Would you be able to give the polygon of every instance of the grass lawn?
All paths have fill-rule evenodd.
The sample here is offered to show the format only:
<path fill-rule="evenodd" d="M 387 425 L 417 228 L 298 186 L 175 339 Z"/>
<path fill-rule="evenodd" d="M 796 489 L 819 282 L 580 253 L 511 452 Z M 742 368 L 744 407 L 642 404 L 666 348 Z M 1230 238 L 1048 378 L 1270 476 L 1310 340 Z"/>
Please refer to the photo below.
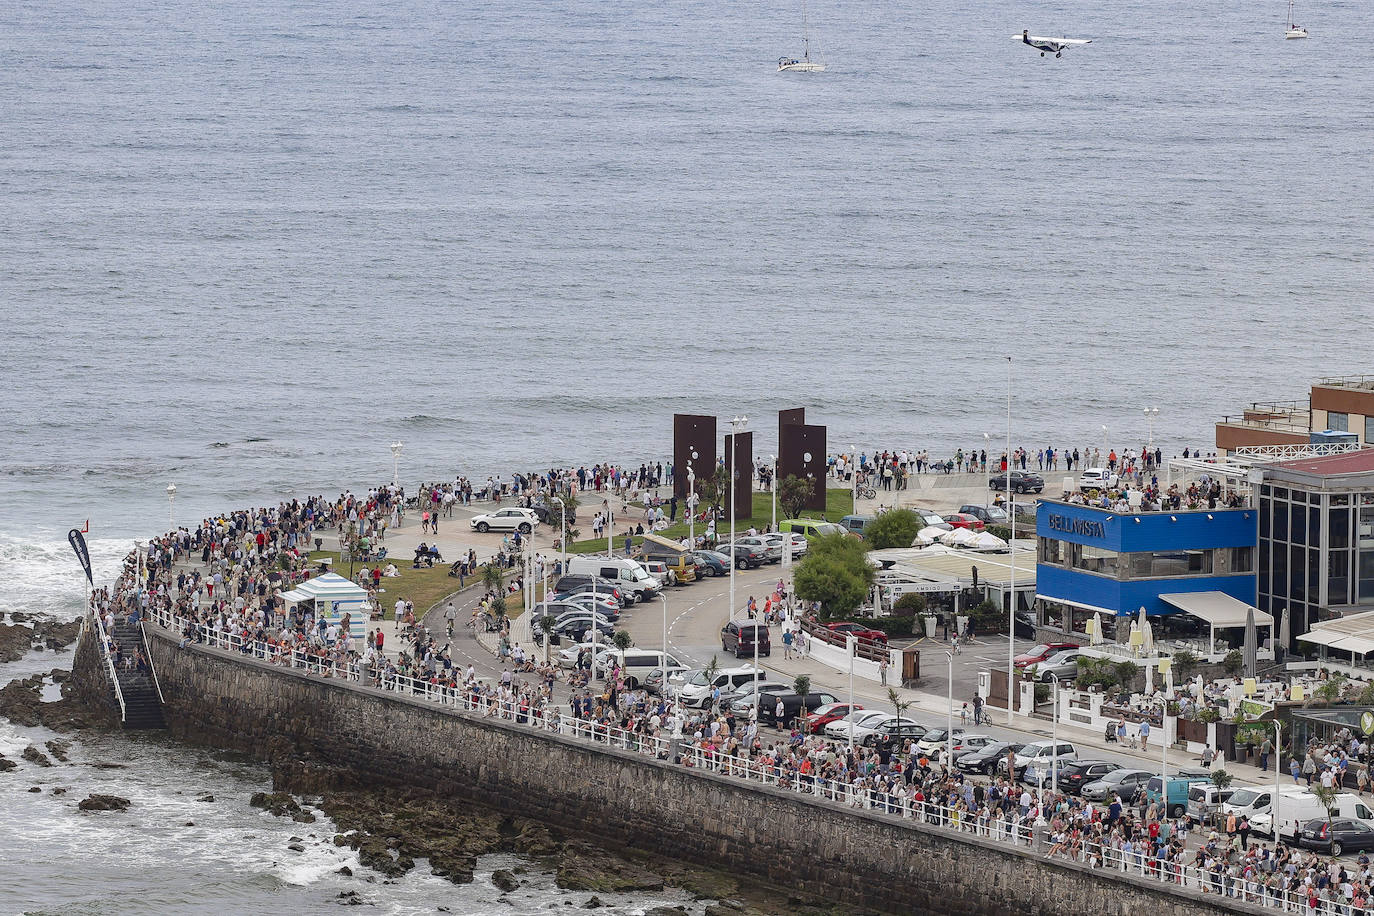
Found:
<path fill-rule="evenodd" d="M 410 558 L 397 556 L 389 561 L 394 562 L 400 575 L 394 578 L 382 577 L 381 588 L 385 591 L 379 597 L 385 619 L 394 620 L 394 604 L 399 596 L 414 602 L 417 618 L 448 595 L 458 590 L 458 580 L 448 576 L 448 563 L 437 564 L 431 569 L 410 569 Z M 328 557 L 331 561 L 331 569 L 338 574 L 347 578 L 349 574 L 349 563 L 336 551 L 315 551 L 310 554 L 311 562 Z M 367 564 L 354 562 L 354 573 Z M 471 584 L 474 577 L 468 577 L 466 581 Z"/>
<path fill-rule="evenodd" d="M 853 503 L 851 490 L 827 489 L 827 510 L 823 513 L 807 510 L 800 515 L 805 518 L 823 518 L 828 521 L 837 522 L 845 516 L 851 514 Z M 772 519 L 772 494 L 768 492 L 754 492 L 753 497 L 753 519 L 736 519 L 736 532 L 743 532 L 753 525 L 761 529 L 768 527 Z M 603 553 L 606 549 L 606 537 L 574 541 L 570 549 L 570 553 L 587 554 Z M 679 521 L 658 534 L 671 540 L 680 540 L 689 534 L 689 525 L 679 517 Z M 596 512 L 579 505 L 579 517 L 584 529 L 589 527 L 590 517 Z M 730 531 L 728 517 L 717 528 L 718 536 L 725 537 Z M 615 546 L 617 552 L 624 552 L 624 534 L 619 532 Z M 779 505 L 778 516 L 779 523 L 787 518 Z M 633 516 L 637 523 L 642 517 L 642 512 L 634 511 Z M 704 531 L 705 525 L 697 525 L 699 535 Z"/>
<path fill-rule="evenodd" d="M 394 620 L 394 604 L 399 596 L 413 601 L 418 619 L 446 597 L 459 589 L 459 580 L 448 575 L 449 563 L 436 564 L 432 569 L 412 569 L 408 558 L 392 558 L 399 573 L 398 577 L 381 579 L 381 587 L 385 592 L 379 596 L 385 620 Z M 309 556 L 313 564 L 322 558 L 330 558 L 332 571 L 347 578 L 349 574 L 348 562 L 336 551 L 314 551 Z M 523 592 L 507 596 L 507 617 L 514 619 L 523 612 Z M 478 576 L 466 576 L 465 583 L 470 586 L 482 576 L 479 568 Z M 354 563 L 354 573 L 368 564 Z M 542 588 L 537 586 L 537 596 L 542 596 Z M 517 570 L 509 570 L 508 576 Z M 395 560 L 404 559 L 404 563 Z"/>

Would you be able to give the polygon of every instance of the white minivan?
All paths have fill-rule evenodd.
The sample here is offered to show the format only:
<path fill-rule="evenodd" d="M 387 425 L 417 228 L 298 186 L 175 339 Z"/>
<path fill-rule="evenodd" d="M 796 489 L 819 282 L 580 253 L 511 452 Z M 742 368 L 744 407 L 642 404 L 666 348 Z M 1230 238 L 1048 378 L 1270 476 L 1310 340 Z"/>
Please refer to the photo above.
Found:
<path fill-rule="evenodd" d="M 684 682 L 677 690 L 677 697 L 682 704 L 689 707 L 704 708 L 710 705 L 714 689 L 719 687 L 722 695 L 756 679 L 760 681 L 768 680 L 766 670 L 744 667 L 720 669 L 713 677 L 708 677 L 706 669 L 698 671 Z"/>
<path fill-rule="evenodd" d="M 681 662 L 673 656 L 659 651 L 630 648 L 625 650 L 613 649 L 598 656 L 596 666 L 598 677 L 606 677 L 615 666 L 620 665 L 625 688 L 634 689 L 643 684 L 649 673 L 655 669 L 663 667 L 666 659 L 667 666 L 682 667 Z"/>
<path fill-rule="evenodd" d="M 595 575 L 614 582 L 636 601 L 646 601 L 657 596 L 662 588 L 662 583 L 651 575 L 636 561 L 626 558 L 599 556 L 580 556 L 568 558 L 568 574 Z"/>
<path fill-rule="evenodd" d="M 1077 752 L 1073 744 L 1066 742 L 1040 741 L 1027 744 L 1015 754 L 1013 764 L 1017 772 L 1016 776 L 1028 782 L 1050 781 L 1052 765 L 1056 763 L 1060 766 L 1069 761 L 1077 759 Z"/>
<path fill-rule="evenodd" d="M 1277 837 L 1274 836 L 1273 813 L 1252 816 L 1249 821 L 1255 831 L 1292 845 L 1296 843 L 1302 827 L 1308 820 L 1327 817 L 1328 813 L 1316 796 L 1308 790 L 1295 794 L 1282 793 L 1278 796 L 1277 811 L 1278 824 Z M 1350 793 L 1340 793 L 1335 798 L 1332 816 L 1337 818 L 1358 820 L 1374 824 L 1374 814 L 1360 797 Z"/>

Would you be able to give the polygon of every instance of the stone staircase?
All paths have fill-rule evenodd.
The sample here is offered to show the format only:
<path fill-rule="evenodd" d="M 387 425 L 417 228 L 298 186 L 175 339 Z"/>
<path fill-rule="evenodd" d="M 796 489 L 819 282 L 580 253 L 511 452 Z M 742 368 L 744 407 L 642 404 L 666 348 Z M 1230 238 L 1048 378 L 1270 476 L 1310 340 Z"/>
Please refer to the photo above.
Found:
<path fill-rule="evenodd" d="M 166 727 L 159 691 L 153 676 L 140 672 L 135 669 L 125 670 L 121 667 L 117 672 L 119 687 L 123 698 L 125 714 L 123 725 L 124 729 L 162 729 Z M 115 623 L 112 637 L 119 646 L 123 657 L 135 658 L 140 651 L 147 657 L 147 652 L 142 632 L 138 625 L 119 619 Z"/>

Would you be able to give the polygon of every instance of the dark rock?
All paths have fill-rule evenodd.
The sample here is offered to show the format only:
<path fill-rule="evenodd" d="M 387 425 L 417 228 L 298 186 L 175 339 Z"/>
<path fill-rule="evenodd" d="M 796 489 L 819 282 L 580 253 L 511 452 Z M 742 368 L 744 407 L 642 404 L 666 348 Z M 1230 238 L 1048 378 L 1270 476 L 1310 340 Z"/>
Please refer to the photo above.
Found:
<path fill-rule="evenodd" d="M 68 752 L 71 747 L 71 742 L 64 739 L 55 739 L 45 742 L 45 746 L 54 758 L 60 762 L 68 762 L 69 758 Z"/>
<path fill-rule="evenodd" d="M 301 843 L 289 843 L 286 848 L 293 851 L 298 852 L 304 852 L 305 848 Z"/>
<path fill-rule="evenodd" d="M 499 869 L 494 871 L 491 877 L 493 885 L 504 892 L 509 892 L 518 888 L 520 883 L 511 872 L 503 869 Z"/>
<path fill-rule="evenodd" d="M 129 800 L 118 796 L 101 794 L 92 794 L 78 804 L 79 811 L 125 811 L 131 804 Z"/>
<path fill-rule="evenodd" d="M 659 906 L 646 911 L 644 916 L 682 916 L 687 912 L 684 906 L 669 907 L 665 906 Z"/>
<path fill-rule="evenodd" d="M 51 620 L 43 620 L 35 622 L 33 632 L 35 639 L 41 639 L 46 647 L 51 650 L 63 649 L 75 641 L 80 632 L 81 620 L 76 620 L 60 622 Z"/>
<path fill-rule="evenodd" d="M 189 827 L 194 827 L 195 825 L 194 821 L 188 821 L 184 823 L 184 826 Z"/>
<path fill-rule="evenodd" d="M 25 748 L 21 755 L 24 759 L 43 767 L 52 767 L 52 762 L 49 757 L 40 750 L 34 745 L 30 745 Z"/>
<path fill-rule="evenodd" d="M 18 766 L 14 761 L 10 760 L 2 755 L 0 755 L 0 772 L 2 772 L 16 768 Z"/>
<path fill-rule="evenodd" d="M 601 908 L 604 904 L 597 896 L 593 896 L 586 901 L 586 902 L 582 904 L 582 908 L 589 909 Z"/>
<path fill-rule="evenodd" d="M 28 653 L 33 643 L 35 632 L 31 627 L 14 624 L 0 624 L 0 663 L 16 661 Z"/>
<path fill-rule="evenodd" d="M 361 905 L 365 902 L 356 891 L 339 892 L 336 902 L 342 905 Z"/>
<path fill-rule="evenodd" d="M 211 794 L 206 794 L 198 797 L 197 801 L 204 802 L 215 802 L 215 797 Z"/>
<path fill-rule="evenodd" d="M 28 793 L 41 793 L 42 789 L 38 786 L 33 786 L 28 789 Z"/>
<path fill-rule="evenodd" d="M 345 865 L 340 867 L 337 871 L 338 874 L 351 877 L 353 873 L 352 869 L 349 866 Z"/>
<path fill-rule="evenodd" d="M 257 792 L 250 797 L 249 804 L 254 807 L 262 809 L 276 816 L 290 816 L 294 820 L 307 823 L 316 821 L 314 815 L 306 813 L 289 793 L 269 793 Z"/>
<path fill-rule="evenodd" d="M 50 790 L 50 794 L 57 796 L 65 795 L 68 790 L 66 787 L 55 787 Z"/>
<path fill-rule="evenodd" d="M 662 891 L 665 885 L 664 878 L 634 864 L 617 858 L 602 850 L 581 844 L 569 846 L 564 852 L 557 869 L 556 883 L 561 889 L 591 891 L 602 893 L 618 893 L 640 891 Z"/>

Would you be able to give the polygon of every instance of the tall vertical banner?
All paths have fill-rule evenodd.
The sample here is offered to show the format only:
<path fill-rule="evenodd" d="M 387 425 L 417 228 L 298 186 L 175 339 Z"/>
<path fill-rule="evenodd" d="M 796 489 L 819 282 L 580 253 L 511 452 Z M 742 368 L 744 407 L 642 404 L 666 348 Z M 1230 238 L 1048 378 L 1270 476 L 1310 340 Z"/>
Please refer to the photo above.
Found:
<path fill-rule="evenodd" d="M 68 538 L 70 544 L 82 566 L 89 585 L 93 586 L 93 574 L 87 544 L 81 530 L 73 528 L 69 531 Z"/>

